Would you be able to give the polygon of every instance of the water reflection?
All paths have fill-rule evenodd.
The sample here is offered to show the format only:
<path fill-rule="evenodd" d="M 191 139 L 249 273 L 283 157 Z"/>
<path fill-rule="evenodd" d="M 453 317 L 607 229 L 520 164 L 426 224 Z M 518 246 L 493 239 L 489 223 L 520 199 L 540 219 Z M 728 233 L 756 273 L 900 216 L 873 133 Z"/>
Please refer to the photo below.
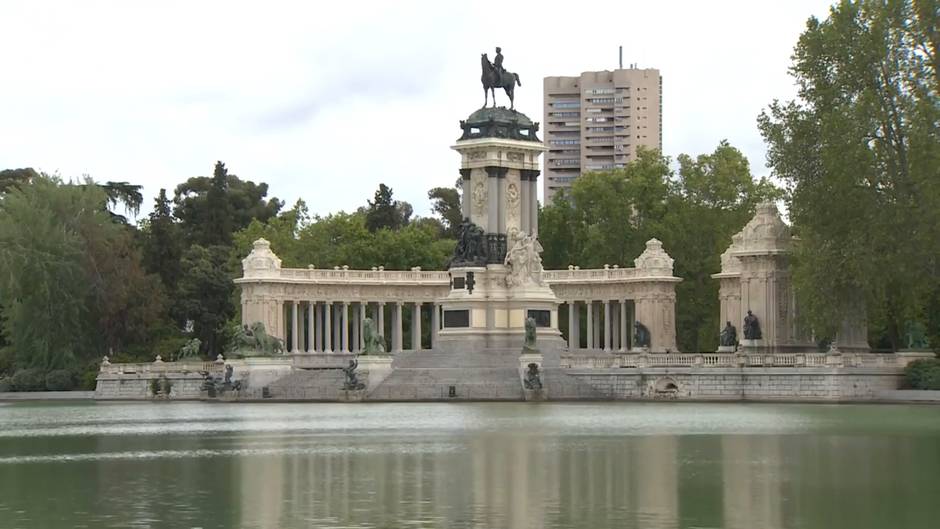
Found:
<path fill-rule="evenodd" d="M 707 405 L 472 405 L 460 406 L 406 405 L 337 407 L 316 405 L 210 406 L 192 404 L 179 406 L 41 407 L 0 409 L 0 527 L 37 527 L 424 527 L 513 528 L 610 527 L 667 528 L 930 527 L 940 514 L 934 498 L 940 489 L 935 477 L 940 469 L 940 410 L 928 407 L 842 407 Z M 81 435 L 63 434 L 58 429 L 75 430 L 77 416 L 94 417 Z M 165 434 L 152 431 L 153 421 L 163 421 Z"/>

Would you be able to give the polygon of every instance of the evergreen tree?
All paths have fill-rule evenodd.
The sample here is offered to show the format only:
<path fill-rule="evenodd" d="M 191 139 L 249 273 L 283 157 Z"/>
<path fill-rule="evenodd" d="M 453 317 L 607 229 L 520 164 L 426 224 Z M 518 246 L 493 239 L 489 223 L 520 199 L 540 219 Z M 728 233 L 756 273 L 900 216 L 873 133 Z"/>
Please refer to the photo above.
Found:
<path fill-rule="evenodd" d="M 393 199 L 393 191 L 382 182 L 375 193 L 373 200 L 367 201 L 368 205 L 366 212 L 366 226 L 371 233 L 381 229 L 398 230 L 409 222 L 412 211 L 411 206 L 404 202 L 400 203 Z"/>
<path fill-rule="evenodd" d="M 160 189 L 159 196 L 155 199 L 154 208 L 150 214 L 143 241 L 143 262 L 148 272 L 158 274 L 167 292 L 171 293 L 175 291 L 181 273 L 180 262 L 183 250 L 183 243 L 180 237 L 180 230 L 172 215 L 170 202 L 167 197 L 165 189 Z"/>

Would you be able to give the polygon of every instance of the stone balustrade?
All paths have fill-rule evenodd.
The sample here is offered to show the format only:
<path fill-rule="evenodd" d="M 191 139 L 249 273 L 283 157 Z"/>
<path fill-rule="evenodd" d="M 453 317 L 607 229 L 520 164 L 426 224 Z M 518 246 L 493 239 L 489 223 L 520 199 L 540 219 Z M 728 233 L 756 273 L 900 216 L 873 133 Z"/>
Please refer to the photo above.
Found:
<path fill-rule="evenodd" d="M 664 368 L 668 367 L 685 368 L 771 367 L 806 368 L 860 367 L 898 369 L 917 359 L 932 357 L 932 353 L 864 353 L 842 354 L 812 353 L 775 354 L 703 353 L 682 353 L 650 354 L 623 353 L 606 355 L 561 355 L 561 367 L 571 369 L 652 368 Z"/>

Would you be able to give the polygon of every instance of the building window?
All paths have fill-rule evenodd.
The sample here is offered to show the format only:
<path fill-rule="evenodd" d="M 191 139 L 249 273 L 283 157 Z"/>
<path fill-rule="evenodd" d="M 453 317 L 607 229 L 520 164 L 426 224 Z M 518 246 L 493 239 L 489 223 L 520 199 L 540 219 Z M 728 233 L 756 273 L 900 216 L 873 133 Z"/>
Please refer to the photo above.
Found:
<path fill-rule="evenodd" d="M 561 102 L 555 102 L 551 104 L 555 108 L 580 108 L 580 102 L 559 101 Z"/>

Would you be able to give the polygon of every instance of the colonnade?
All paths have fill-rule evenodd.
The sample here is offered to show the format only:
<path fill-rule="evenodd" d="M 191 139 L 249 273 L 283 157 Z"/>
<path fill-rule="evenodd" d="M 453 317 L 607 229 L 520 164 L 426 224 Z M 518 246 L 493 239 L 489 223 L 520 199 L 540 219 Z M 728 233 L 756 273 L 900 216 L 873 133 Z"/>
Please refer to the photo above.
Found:
<path fill-rule="evenodd" d="M 410 311 L 411 321 L 409 350 L 419 351 L 426 348 L 422 342 L 422 326 L 425 319 L 430 327 L 430 348 L 436 343 L 440 324 L 440 307 L 439 303 L 407 302 L 311 301 L 290 300 L 282 302 L 285 326 L 279 334 L 284 340 L 285 347 L 289 352 L 320 353 L 360 353 L 364 347 L 364 322 L 367 317 L 372 318 L 378 333 L 385 337 L 387 352 L 400 352 L 404 350 L 404 323 L 406 311 Z M 389 334 L 386 336 L 386 304 L 389 312 Z"/>
<path fill-rule="evenodd" d="M 562 304 L 567 306 L 568 314 L 568 323 L 567 338 L 569 350 L 581 349 L 628 352 L 632 346 L 633 327 L 636 315 L 633 300 L 567 300 Z M 582 313 L 584 322 L 582 326 Z"/>

